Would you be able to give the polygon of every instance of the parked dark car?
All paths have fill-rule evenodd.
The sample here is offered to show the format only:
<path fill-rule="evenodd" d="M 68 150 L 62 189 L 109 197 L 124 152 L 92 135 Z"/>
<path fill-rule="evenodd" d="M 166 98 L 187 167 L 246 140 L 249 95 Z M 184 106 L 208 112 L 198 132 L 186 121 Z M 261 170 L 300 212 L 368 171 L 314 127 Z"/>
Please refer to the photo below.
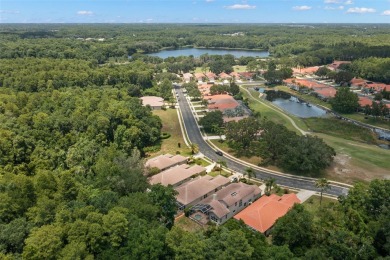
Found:
<path fill-rule="evenodd" d="M 217 150 L 216 153 L 217 155 L 222 156 L 223 156 L 223 153 L 221 151 Z"/>

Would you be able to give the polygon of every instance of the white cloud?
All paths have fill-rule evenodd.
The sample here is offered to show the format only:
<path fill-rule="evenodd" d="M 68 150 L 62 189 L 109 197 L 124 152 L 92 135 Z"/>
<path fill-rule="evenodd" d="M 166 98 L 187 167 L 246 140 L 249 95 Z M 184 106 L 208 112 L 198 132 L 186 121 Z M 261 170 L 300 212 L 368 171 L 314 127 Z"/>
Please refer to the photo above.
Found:
<path fill-rule="evenodd" d="M 0 10 L 0 13 L 3 14 L 18 14 L 21 12 L 14 10 Z"/>
<path fill-rule="evenodd" d="M 390 16 L 390 10 L 385 10 L 382 14 L 382 15 L 389 16 Z"/>
<path fill-rule="evenodd" d="M 239 10 L 239 9 L 243 10 L 254 9 L 256 8 L 256 6 L 252 6 L 247 4 L 233 4 L 235 5 L 225 6 L 223 7 L 226 9 Z"/>
<path fill-rule="evenodd" d="M 77 14 L 80 15 L 93 15 L 93 12 L 92 11 L 88 11 L 82 10 L 83 11 L 78 11 Z"/>
<path fill-rule="evenodd" d="M 312 7 L 304 5 L 305 6 L 294 6 L 292 9 L 296 11 L 303 11 L 310 10 Z"/>
<path fill-rule="evenodd" d="M 372 8 L 367 8 L 363 7 L 359 8 L 360 7 L 355 7 L 353 8 L 349 8 L 347 11 L 347 13 L 357 13 L 361 14 L 366 13 L 372 13 L 376 12 L 376 10 Z"/>
<path fill-rule="evenodd" d="M 343 1 L 345 0 L 324 0 L 324 3 L 327 4 L 340 4 L 349 5 L 353 4 L 353 1 L 351 0 Z"/>
<path fill-rule="evenodd" d="M 327 10 L 343 10 L 344 9 L 344 5 L 343 7 L 342 5 L 337 7 L 329 6 L 325 6 L 324 9 Z"/>
<path fill-rule="evenodd" d="M 342 2 L 343 1 L 337 0 L 325 0 L 324 3 L 327 4 L 338 4 Z"/>

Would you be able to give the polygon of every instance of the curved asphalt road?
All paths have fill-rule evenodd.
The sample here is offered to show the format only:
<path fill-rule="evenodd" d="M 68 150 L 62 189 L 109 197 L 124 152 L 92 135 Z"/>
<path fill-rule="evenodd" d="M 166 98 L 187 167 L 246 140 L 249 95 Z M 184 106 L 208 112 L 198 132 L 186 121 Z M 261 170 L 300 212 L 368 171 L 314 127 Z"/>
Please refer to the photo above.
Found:
<path fill-rule="evenodd" d="M 244 173 L 247 166 L 244 165 L 227 157 L 222 157 L 216 154 L 214 149 L 209 146 L 203 138 L 201 134 L 191 110 L 185 96 L 184 95 L 180 86 L 175 86 L 175 89 L 178 95 L 178 101 L 187 133 L 189 138 L 192 143 L 196 143 L 199 147 L 199 150 L 207 157 L 212 160 L 217 161 L 223 158 L 226 163 L 228 168 L 238 172 Z M 301 179 L 298 177 L 284 176 L 276 175 L 270 172 L 263 170 L 254 169 L 256 178 L 261 179 L 275 178 L 277 184 L 293 188 L 319 191 L 315 186 L 313 180 L 309 180 Z M 332 196 L 346 195 L 348 192 L 348 188 L 334 185 L 331 185 L 331 189 L 327 190 L 324 194 Z"/>

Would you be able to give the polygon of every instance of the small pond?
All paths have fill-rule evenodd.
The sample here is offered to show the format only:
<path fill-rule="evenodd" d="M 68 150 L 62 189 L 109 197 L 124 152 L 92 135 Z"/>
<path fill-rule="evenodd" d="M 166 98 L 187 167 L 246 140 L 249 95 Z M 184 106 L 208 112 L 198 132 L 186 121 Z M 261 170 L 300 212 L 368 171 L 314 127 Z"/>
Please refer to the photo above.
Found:
<path fill-rule="evenodd" d="M 147 54 L 151 56 L 156 56 L 164 59 L 169 57 L 188 56 L 192 55 L 195 57 L 199 57 L 204 54 L 215 55 L 221 55 L 230 54 L 236 57 L 248 56 L 253 57 L 268 57 L 270 52 L 266 51 L 243 50 L 231 49 L 218 49 L 196 48 L 181 48 L 179 49 L 163 50 L 159 52 Z"/>
<path fill-rule="evenodd" d="M 326 111 L 312 104 L 306 103 L 299 99 L 285 92 L 281 91 L 274 91 L 265 91 L 267 95 L 267 100 L 271 101 L 275 105 L 279 107 L 288 113 L 292 114 L 298 117 L 304 118 L 315 117 L 321 117 L 326 115 Z"/>

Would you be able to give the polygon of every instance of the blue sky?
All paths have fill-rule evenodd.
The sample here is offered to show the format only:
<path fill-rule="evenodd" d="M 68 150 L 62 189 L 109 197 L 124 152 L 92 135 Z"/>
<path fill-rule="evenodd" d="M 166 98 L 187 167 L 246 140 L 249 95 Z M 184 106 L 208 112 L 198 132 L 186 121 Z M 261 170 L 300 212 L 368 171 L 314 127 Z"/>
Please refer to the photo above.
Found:
<path fill-rule="evenodd" d="M 39 1 L 31 0 L 0 0 L 0 23 L 138 23 L 390 23 L 390 0 L 43 0 Z"/>

